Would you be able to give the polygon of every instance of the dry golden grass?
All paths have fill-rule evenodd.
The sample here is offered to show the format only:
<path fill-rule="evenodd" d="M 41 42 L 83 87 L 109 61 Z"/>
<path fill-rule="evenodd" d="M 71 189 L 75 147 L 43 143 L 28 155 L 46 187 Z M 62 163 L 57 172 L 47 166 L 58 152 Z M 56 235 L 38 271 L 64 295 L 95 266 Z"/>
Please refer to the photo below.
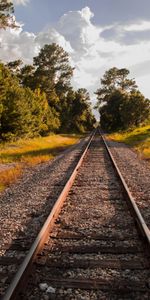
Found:
<path fill-rule="evenodd" d="M 5 187 L 10 185 L 11 183 L 15 182 L 22 173 L 22 170 L 21 165 L 15 165 L 17 166 L 13 167 L 0 171 L 0 191 L 2 191 Z"/>
<path fill-rule="evenodd" d="M 140 157 L 146 159 L 150 160 L 150 125 L 146 125 L 148 126 L 139 127 L 134 129 L 135 130 L 125 132 L 121 132 L 108 135 L 109 138 L 116 141 L 121 142 L 123 142 L 131 146 L 138 152 Z"/>
<path fill-rule="evenodd" d="M 6 145 L 1 145 L 0 150 L 1 150 L 0 159 L 0 163 L 20 162 L 29 161 L 30 161 L 32 165 L 32 157 L 34 162 L 35 160 L 35 156 L 38 164 L 38 158 L 39 156 L 39 161 L 45 161 L 50 159 L 69 146 L 74 144 L 79 140 L 80 136 L 74 135 L 67 136 L 65 135 L 50 135 L 52 136 L 45 137 L 41 137 L 27 140 L 23 139 L 16 142 L 10 143 L 4 144 Z"/>
<path fill-rule="evenodd" d="M 50 155 L 39 155 L 34 157 L 29 156 L 23 157 L 21 161 L 24 163 L 30 165 L 28 166 L 33 166 L 38 164 L 43 163 L 51 159 L 52 158 L 54 157 Z"/>
<path fill-rule="evenodd" d="M 51 136 L 35 138 L 27 140 L 26 139 L 22 139 L 16 142 L 8 143 L 0 145 L 0 163 L 8 164 L 13 162 L 17 163 L 17 167 L 12 168 L 2 171 L 0 169 L 0 191 L 6 186 L 15 181 L 21 173 L 21 168 L 22 169 L 24 165 L 33 166 L 37 164 L 43 163 L 51 159 L 68 147 L 76 143 L 82 137 L 79 135 L 49 135 Z"/>

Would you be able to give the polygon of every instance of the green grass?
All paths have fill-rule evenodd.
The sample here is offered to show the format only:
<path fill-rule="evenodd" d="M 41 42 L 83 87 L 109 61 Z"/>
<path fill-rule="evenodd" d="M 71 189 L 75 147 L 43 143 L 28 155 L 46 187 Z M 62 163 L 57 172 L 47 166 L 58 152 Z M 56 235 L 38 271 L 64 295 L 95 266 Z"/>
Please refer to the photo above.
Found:
<path fill-rule="evenodd" d="M 23 169 L 25 165 L 31 166 L 48 161 L 70 146 L 78 142 L 82 135 L 77 135 L 71 134 L 73 135 L 52 135 L 45 137 L 34 138 L 29 140 L 23 139 L 16 142 L 8 143 L 4 144 L 0 144 L 0 163 L 3 164 L 16 163 L 16 166 L 11 167 L 5 170 L 0 170 L 0 191 L 17 179 L 21 174 Z"/>
<path fill-rule="evenodd" d="M 109 138 L 118 142 L 123 142 L 126 144 L 131 146 L 137 151 L 141 158 L 147 159 L 150 160 L 150 125 L 146 125 L 148 126 L 139 127 L 134 129 L 135 130 L 124 132 L 119 132 L 108 135 Z"/>

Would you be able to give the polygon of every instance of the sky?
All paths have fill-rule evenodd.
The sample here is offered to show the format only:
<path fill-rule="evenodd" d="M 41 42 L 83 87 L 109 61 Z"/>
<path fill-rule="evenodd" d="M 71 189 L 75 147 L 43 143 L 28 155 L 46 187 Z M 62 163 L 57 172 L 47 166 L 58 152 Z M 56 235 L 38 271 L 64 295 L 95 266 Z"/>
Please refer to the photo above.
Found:
<path fill-rule="evenodd" d="M 18 59 L 22 59 L 27 64 L 31 64 L 34 56 L 38 55 L 40 50 L 45 44 L 56 43 L 63 47 L 70 55 L 70 62 L 75 68 L 72 84 L 76 88 L 84 87 L 90 92 L 93 104 L 97 101 L 94 93 L 100 86 L 100 78 L 104 75 L 105 71 L 112 67 L 125 68 L 129 69 L 130 73 L 130 78 L 135 78 L 139 88 L 145 97 L 150 98 L 150 4 L 150 0 L 66 0 L 13 0 L 16 20 L 21 26 L 19 29 L 14 29 L 0 30 L 0 59 L 6 62 Z"/>

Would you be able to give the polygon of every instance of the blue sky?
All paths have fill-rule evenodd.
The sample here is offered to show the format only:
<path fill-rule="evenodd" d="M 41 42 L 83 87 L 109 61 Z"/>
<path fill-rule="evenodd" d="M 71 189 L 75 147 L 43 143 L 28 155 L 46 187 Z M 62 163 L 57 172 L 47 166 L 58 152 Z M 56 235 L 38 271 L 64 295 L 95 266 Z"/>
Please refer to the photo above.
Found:
<path fill-rule="evenodd" d="M 35 32 L 42 30 L 47 24 L 52 24 L 56 22 L 62 15 L 71 10 L 81 10 L 83 7 L 88 6 L 94 14 L 93 23 L 100 25 L 106 25 L 111 24 L 115 22 L 132 22 L 138 19 L 143 19 L 150 20 L 150 0 L 42 0 L 30 0 L 29 4 L 25 6 L 19 5 L 15 5 L 15 14 L 18 20 L 23 21 L 25 25 L 24 29 Z"/>
<path fill-rule="evenodd" d="M 0 31 L 0 41 L 1 45 L 0 60 L 7 61 L 21 59 L 28 64 L 32 63 L 33 57 L 37 55 L 44 44 L 49 44 L 55 42 L 62 46 L 70 54 L 70 62 L 75 68 L 73 80 L 72 82 L 75 88 L 85 87 L 90 91 L 93 103 L 96 101 L 94 93 L 100 85 L 100 79 L 106 70 L 115 66 L 119 68 L 128 68 L 130 71 L 130 77 L 135 78 L 140 90 L 146 97 L 150 98 L 150 1 L 148 0 L 51 0 L 13 0 L 15 8 L 15 15 L 16 21 L 23 25 L 17 30 L 8 29 Z"/>

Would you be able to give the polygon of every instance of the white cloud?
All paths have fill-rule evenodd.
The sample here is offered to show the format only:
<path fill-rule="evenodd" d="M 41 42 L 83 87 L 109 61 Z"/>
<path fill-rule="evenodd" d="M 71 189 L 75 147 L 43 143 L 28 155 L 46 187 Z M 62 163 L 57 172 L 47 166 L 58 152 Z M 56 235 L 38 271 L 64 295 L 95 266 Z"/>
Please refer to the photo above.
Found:
<path fill-rule="evenodd" d="M 25 5 L 29 3 L 29 0 L 13 0 L 11 1 L 15 4 L 13 5 Z"/>
<path fill-rule="evenodd" d="M 96 44 L 99 39 L 99 35 L 101 31 L 102 30 L 98 27 L 94 26 L 91 22 L 91 18 L 94 16 L 88 7 L 84 7 L 81 11 L 71 11 L 61 17 L 56 28 L 70 43 L 73 48 L 74 49 L 82 54 L 86 53 L 88 49 L 88 48 L 94 44 Z"/>
<path fill-rule="evenodd" d="M 65 50 L 66 51 L 70 53 L 73 53 L 74 51 L 71 46 L 69 41 L 66 40 L 63 35 L 62 35 L 57 31 L 53 28 L 49 28 L 48 30 L 44 32 L 40 32 L 36 37 L 35 42 L 37 44 L 41 47 L 43 47 L 45 44 L 56 43 L 62 46 Z"/>
<path fill-rule="evenodd" d="M 87 88 L 91 93 L 98 88 L 100 78 L 106 70 L 113 66 L 120 67 L 125 67 L 132 70 L 132 75 L 137 81 L 143 92 L 148 97 L 150 97 L 150 88 L 147 80 L 140 79 L 139 72 L 136 74 L 136 65 L 140 65 L 143 76 L 145 76 L 145 67 L 146 69 L 146 76 L 149 76 L 146 66 L 142 62 L 149 60 L 150 46 L 150 42 L 149 40 L 135 44 L 126 45 L 116 40 L 110 40 L 102 37 L 103 31 L 115 28 L 120 35 L 124 32 L 132 32 L 132 30 L 138 29 L 139 24 L 143 24 L 141 28 L 149 28 L 149 22 L 143 21 L 130 25 L 124 25 L 112 24 L 112 26 L 103 28 L 95 25 L 92 22 L 93 14 L 89 8 L 85 7 L 80 11 L 71 11 L 63 15 L 55 26 L 56 27 L 51 27 L 35 35 L 35 34 L 23 31 L 23 26 L 19 29 L 7 29 L 6 31 L 0 30 L 0 36 L 1 48 L 0 59 L 7 61 L 22 58 L 25 63 L 32 63 L 32 58 L 37 55 L 40 49 L 44 44 L 48 44 L 54 42 L 62 46 L 71 56 L 71 62 L 76 68 L 74 75 L 73 83 L 76 88 L 83 87 Z"/>
<path fill-rule="evenodd" d="M 134 24 L 126 25 L 124 28 L 125 31 L 141 31 L 150 30 L 150 21 L 141 21 L 139 22 Z"/>
<path fill-rule="evenodd" d="M 13 29 L 1 30 L 0 33 L 0 42 L 1 48 L 0 59 L 5 61 L 9 61 L 18 59 L 22 59 L 25 63 L 31 63 L 32 61 L 33 56 L 37 55 L 39 51 L 39 49 L 37 49 L 37 45 L 35 44 L 35 40 L 36 36 L 32 33 L 26 32 L 23 31 L 22 26 L 18 29 Z"/>

